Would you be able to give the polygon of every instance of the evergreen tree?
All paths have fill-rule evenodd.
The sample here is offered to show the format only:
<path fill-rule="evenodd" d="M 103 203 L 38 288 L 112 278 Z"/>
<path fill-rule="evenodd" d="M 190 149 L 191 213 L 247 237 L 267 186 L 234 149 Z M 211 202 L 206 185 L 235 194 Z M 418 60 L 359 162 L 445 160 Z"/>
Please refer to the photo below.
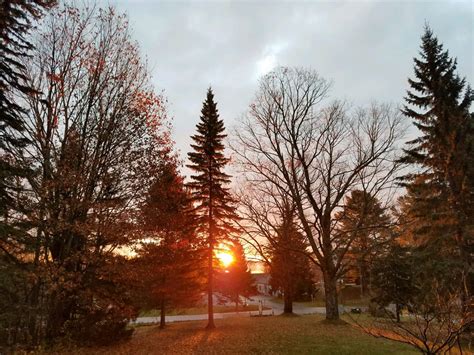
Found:
<path fill-rule="evenodd" d="M 381 205 L 380 201 L 369 193 L 361 190 L 354 190 L 346 200 L 343 210 L 337 215 L 340 225 L 339 232 L 340 238 L 350 241 L 348 251 L 345 257 L 349 268 L 355 268 L 359 277 L 362 296 L 366 295 L 368 291 L 370 283 L 370 275 L 371 265 L 375 257 L 390 239 L 390 228 L 389 230 L 390 219 Z"/>
<path fill-rule="evenodd" d="M 217 283 L 216 287 L 223 295 L 228 297 L 233 303 L 234 301 L 237 312 L 240 301 L 240 296 L 248 297 L 255 293 L 256 289 L 254 285 L 254 281 L 251 274 L 246 261 L 244 249 L 239 241 L 234 241 L 230 249 L 230 252 L 233 257 L 232 263 L 218 274 Z"/>
<path fill-rule="evenodd" d="M 381 307 L 385 307 L 392 303 L 396 304 L 396 318 L 399 323 L 400 320 L 400 314 L 402 307 L 409 306 L 412 304 L 415 295 L 419 290 L 415 289 L 414 274 L 415 265 L 413 263 L 413 259 L 410 255 L 410 248 L 401 246 L 395 243 L 391 247 L 389 252 L 379 256 L 374 260 L 373 269 L 373 276 L 372 283 L 374 287 L 375 297 L 372 299 Z"/>
<path fill-rule="evenodd" d="M 442 260 L 434 259 L 429 251 L 422 247 L 416 246 L 401 246 L 397 240 L 390 244 L 388 250 L 375 258 L 373 269 L 373 283 L 375 297 L 371 300 L 378 304 L 382 309 L 392 303 L 396 305 L 396 321 L 400 322 L 400 311 L 404 306 L 415 315 L 425 319 L 435 319 L 439 322 L 429 326 L 437 328 L 443 321 L 443 317 L 447 315 L 454 318 L 459 317 L 457 321 L 472 319 L 472 315 L 462 316 L 460 310 L 459 298 L 461 291 L 458 286 L 459 282 L 459 275 L 453 274 L 452 270 L 456 268 L 456 261 L 450 259 Z"/>
<path fill-rule="evenodd" d="M 29 56 L 29 52 L 33 47 L 27 37 L 37 19 L 42 15 L 43 10 L 51 6 L 54 2 L 50 0 L 20 0 L 3 0 L 0 6 L 0 24 L 1 32 L 0 51 L 2 57 L 0 61 L 0 217 L 0 241 L 8 235 L 18 233 L 13 223 L 8 222 L 9 210 L 18 207 L 14 195 L 18 188 L 17 178 L 25 177 L 31 171 L 17 162 L 12 151 L 13 147 L 18 148 L 23 147 L 29 142 L 21 136 L 24 126 L 22 115 L 26 111 L 15 100 L 14 96 L 19 93 L 30 93 L 36 91 L 32 87 L 25 83 L 24 66 L 21 62 Z"/>
<path fill-rule="evenodd" d="M 282 212 L 282 219 L 281 224 L 277 230 L 277 235 L 271 248 L 271 264 L 270 272 L 271 276 L 270 283 L 273 290 L 279 290 L 283 292 L 284 300 L 284 313 L 292 314 L 293 310 L 293 301 L 309 295 L 314 291 L 313 275 L 311 269 L 310 260 L 305 256 L 308 245 L 303 235 L 297 229 L 295 222 L 296 211 L 294 206 L 290 206 L 287 200 L 283 205 Z"/>
<path fill-rule="evenodd" d="M 139 297 L 142 301 L 141 307 L 160 309 L 160 328 L 164 328 L 166 312 L 169 308 L 192 305 L 199 300 L 202 291 L 201 280 L 202 268 L 195 266 L 200 264 L 200 251 L 196 248 L 195 237 L 195 218 L 192 208 L 189 194 L 185 189 L 183 179 L 178 173 L 175 162 L 164 163 L 162 169 L 151 187 L 145 204 L 142 209 L 143 223 L 143 236 L 146 240 L 139 252 L 136 278 L 141 280 L 140 284 Z"/>
<path fill-rule="evenodd" d="M 191 145 L 194 151 L 187 154 L 191 163 L 187 166 L 197 174 L 191 176 L 192 181 L 188 185 L 192 192 L 192 198 L 196 205 L 197 221 L 199 227 L 198 231 L 204 235 L 207 249 L 208 277 L 207 283 L 208 301 L 208 323 L 207 328 L 211 329 L 215 327 L 213 316 L 213 269 L 214 249 L 218 241 L 224 238 L 234 230 L 231 221 L 236 218 L 233 200 L 226 185 L 230 182 L 230 176 L 223 171 L 229 159 L 224 156 L 224 149 L 223 140 L 226 136 L 224 132 L 224 124 L 219 115 L 212 90 L 209 88 L 202 108 L 200 121 L 197 126 L 197 134 L 191 137 L 195 143 Z"/>
<path fill-rule="evenodd" d="M 409 142 L 403 162 L 417 165 L 418 171 L 403 178 L 411 196 L 410 207 L 419 224 L 415 232 L 421 239 L 425 240 L 425 245 L 441 258 L 452 258 L 462 260 L 462 287 L 464 291 L 463 302 L 467 305 L 472 295 L 474 281 L 472 273 L 472 259 L 474 243 L 474 116 L 469 112 L 474 96 L 474 92 L 456 72 L 457 63 L 442 46 L 427 26 L 422 39 L 420 58 L 415 58 L 415 79 L 409 79 L 410 89 L 407 94 L 406 103 L 403 112 L 407 117 L 412 118 L 415 125 L 421 132 L 421 136 Z"/>
<path fill-rule="evenodd" d="M 31 225 L 18 218 L 20 213 L 27 209 L 24 199 L 20 200 L 20 194 L 22 190 L 22 179 L 32 174 L 30 167 L 20 163 L 15 151 L 20 151 L 30 142 L 23 137 L 25 109 L 17 102 L 17 95 L 36 91 L 25 82 L 23 61 L 28 57 L 33 46 L 28 37 L 35 23 L 41 16 L 44 10 L 52 6 L 54 2 L 50 0 L 2 0 L 0 4 L 0 147 L 0 300 L 0 344 L 6 343 L 8 330 L 14 328 L 13 324 L 20 324 L 18 314 L 23 312 L 26 307 L 32 313 L 35 307 L 31 303 L 26 305 L 24 301 L 28 296 L 30 300 L 35 297 L 35 293 L 27 289 L 29 271 L 26 265 L 25 252 L 29 253 L 34 246 L 34 242 L 26 236 L 26 230 L 30 229 Z M 19 341 L 26 332 L 16 332 L 14 337 L 9 337 L 15 341 Z M 36 337 L 34 333 L 29 339 L 36 342 Z M 30 322 L 28 330 L 32 328 Z"/>

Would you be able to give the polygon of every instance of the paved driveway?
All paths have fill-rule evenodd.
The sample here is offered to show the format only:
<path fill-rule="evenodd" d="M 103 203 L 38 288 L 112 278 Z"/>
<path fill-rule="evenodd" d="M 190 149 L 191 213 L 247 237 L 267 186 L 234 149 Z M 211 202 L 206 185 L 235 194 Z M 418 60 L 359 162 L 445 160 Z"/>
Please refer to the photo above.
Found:
<path fill-rule="evenodd" d="M 178 315 L 166 316 L 166 323 L 169 323 L 186 321 L 207 320 L 208 316 L 207 314 L 199 314 L 197 315 Z M 260 315 L 258 311 L 250 311 L 252 312 L 245 311 L 240 312 L 214 313 L 214 319 L 219 319 L 235 317 L 247 317 Z M 138 317 L 136 320 L 131 322 L 131 324 L 143 324 L 160 323 L 160 317 Z M 270 310 L 264 310 L 262 314 L 268 316 L 275 314 Z"/>
<path fill-rule="evenodd" d="M 261 300 L 264 306 L 271 309 L 261 311 L 264 315 L 268 316 L 271 315 L 279 315 L 283 313 L 283 304 L 272 301 L 272 298 L 267 296 L 254 296 L 248 302 L 248 304 L 258 305 Z M 325 307 L 310 307 L 297 303 L 293 303 L 293 312 L 300 315 L 317 314 L 325 314 Z M 182 315 L 166 316 L 166 323 L 186 321 L 207 320 L 207 314 L 200 314 L 198 315 Z M 236 317 L 247 317 L 259 315 L 259 311 L 244 311 L 240 312 L 215 313 L 213 318 L 218 319 Z M 136 320 L 131 322 L 131 324 L 143 324 L 160 323 L 160 317 L 138 317 Z M 344 311 L 349 312 L 352 307 L 344 307 Z M 360 308 L 366 308 L 365 306 Z"/>
<path fill-rule="evenodd" d="M 272 308 L 274 312 L 274 314 L 278 315 L 283 313 L 284 307 L 283 303 L 274 302 L 272 298 L 267 296 L 255 296 L 247 303 L 258 305 L 259 301 L 263 301 L 263 305 L 267 307 Z M 311 314 L 325 314 L 325 307 L 309 307 L 299 303 L 293 303 L 293 312 L 300 315 Z"/>

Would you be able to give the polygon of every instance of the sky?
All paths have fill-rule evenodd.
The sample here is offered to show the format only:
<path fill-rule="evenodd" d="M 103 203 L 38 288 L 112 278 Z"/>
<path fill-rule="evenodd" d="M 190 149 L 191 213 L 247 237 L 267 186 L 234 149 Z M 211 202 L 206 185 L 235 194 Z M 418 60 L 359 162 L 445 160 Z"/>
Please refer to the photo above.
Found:
<path fill-rule="evenodd" d="M 458 58 L 458 72 L 474 85 L 474 2 L 470 1 L 315 1 L 210 1 L 104 0 L 101 4 L 112 4 L 129 16 L 133 37 L 139 42 L 143 56 L 147 58 L 155 89 L 164 93 L 168 100 L 168 110 L 173 119 L 173 136 L 182 157 L 186 157 L 208 86 L 212 86 L 221 116 L 229 130 L 237 124 L 236 120 L 246 111 L 258 87 L 258 78 L 277 66 L 297 66 L 311 68 L 325 78 L 334 81 L 329 97 L 348 100 L 354 106 L 367 105 L 374 101 L 402 104 L 407 87 L 407 78 L 413 74 L 413 57 L 417 56 L 424 24 L 428 22 L 436 35 L 453 56 Z"/>

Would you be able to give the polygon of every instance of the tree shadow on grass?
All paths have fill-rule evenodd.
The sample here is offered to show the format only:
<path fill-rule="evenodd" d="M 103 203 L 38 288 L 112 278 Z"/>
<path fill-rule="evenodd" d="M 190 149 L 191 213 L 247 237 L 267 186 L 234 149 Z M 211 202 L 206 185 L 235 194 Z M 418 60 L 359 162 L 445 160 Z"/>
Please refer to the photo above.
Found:
<path fill-rule="evenodd" d="M 320 323 L 325 325 L 342 326 L 348 326 L 351 325 L 347 322 L 341 319 L 335 320 L 331 320 L 325 319 L 321 321 L 320 322 Z"/>
<path fill-rule="evenodd" d="M 296 318 L 301 316 L 295 313 L 283 313 L 279 315 L 276 317 L 289 318 Z"/>

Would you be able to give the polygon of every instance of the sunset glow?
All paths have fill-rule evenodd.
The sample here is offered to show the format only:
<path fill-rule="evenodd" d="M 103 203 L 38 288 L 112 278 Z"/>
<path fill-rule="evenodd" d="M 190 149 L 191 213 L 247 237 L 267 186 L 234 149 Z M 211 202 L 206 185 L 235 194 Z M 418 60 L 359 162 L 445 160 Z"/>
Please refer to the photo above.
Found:
<path fill-rule="evenodd" d="M 222 252 L 217 253 L 216 255 L 220 262 L 224 267 L 228 267 L 234 260 L 234 258 L 232 254 L 231 253 L 220 251 Z"/>
<path fill-rule="evenodd" d="M 81 0 L 1 0 L 0 117 L 0 295 L 0 355 L 20 351 L 66 354 L 218 354 L 381 353 L 474 354 L 474 286 L 471 239 L 474 233 L 474 71 L 474 0 L 350 0 L 327 1 L 210 0 Z"/>

